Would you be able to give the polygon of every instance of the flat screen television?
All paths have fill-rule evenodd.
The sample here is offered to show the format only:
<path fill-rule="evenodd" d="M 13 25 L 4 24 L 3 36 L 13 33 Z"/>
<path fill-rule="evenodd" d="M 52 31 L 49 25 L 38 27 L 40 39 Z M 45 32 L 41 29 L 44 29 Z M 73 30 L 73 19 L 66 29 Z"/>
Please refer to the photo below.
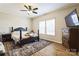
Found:
<path fill-rule="evenodd" d="M 68 28 L 69 27 L 79 26 L 78 14 L 77 13 L 76 9 L 74 10 L 65 17 L 65 21 Z"/>

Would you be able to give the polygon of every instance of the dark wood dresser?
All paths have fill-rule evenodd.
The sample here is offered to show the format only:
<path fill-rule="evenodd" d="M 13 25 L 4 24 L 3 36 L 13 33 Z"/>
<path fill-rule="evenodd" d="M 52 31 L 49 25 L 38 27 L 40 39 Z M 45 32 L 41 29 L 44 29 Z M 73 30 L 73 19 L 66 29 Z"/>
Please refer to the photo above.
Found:
<path fill-rule="evenodd" d="M 62 43 L 64 47 L 65 45 L 65 47 L 70 49 L 70 51 L 74 51 L 72 50 L 76 51 L 77 54 L 79 50 L 79 27 L 71 27 L 67 30 L 69 31 L 67 33 L 69 34 L 65 35 L 63 33 L 62 38 Z M 66 33 L 66 32 L 65 31 L 65 33 Z"/>
<path fill-rule="evenodd" d="M 72 49 L 76 49 L 76 53 L 77 52 L 79 51 L 79 28 L 70 28 L 69 31 L 69 48 Z"/>

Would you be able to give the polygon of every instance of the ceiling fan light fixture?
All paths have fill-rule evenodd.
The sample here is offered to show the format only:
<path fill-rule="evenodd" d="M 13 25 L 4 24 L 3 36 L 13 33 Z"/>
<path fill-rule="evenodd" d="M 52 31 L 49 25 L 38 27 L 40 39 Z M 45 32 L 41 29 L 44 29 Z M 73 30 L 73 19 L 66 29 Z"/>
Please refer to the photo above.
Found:
<path fill-rule="evenodd" d="M 28 16 L 29 15 L 33 14 L 32 11 L 27 11 Z"/>
<path fill-rule="evenodd" d="M 26 11 L 28 15 L 35 14 L 39 14 L 36 12 L 38 9 L 39 8 L 34 8 L 30 5 L 26 4 L 28 5 L 24 4 L 24 8 L 25 6 L 26 10 L 20 10 L 22 11 Z"/>

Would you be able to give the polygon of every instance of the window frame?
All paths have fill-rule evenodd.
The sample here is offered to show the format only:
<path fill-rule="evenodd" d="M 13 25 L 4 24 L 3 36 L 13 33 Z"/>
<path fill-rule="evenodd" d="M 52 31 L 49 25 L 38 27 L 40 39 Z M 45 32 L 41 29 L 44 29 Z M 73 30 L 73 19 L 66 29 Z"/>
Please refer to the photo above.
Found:
<path fill-rule="evenodd" d="M 40 33 L 40 29 L 39 28 L 40 24 L 38 24 L 39 34 L 46 34 L 46 30 L 45 33 Z M 40 21 L 39 23 L 44 21 L 45 23 L 45 20 Z M 45 28 L 45 27 L 44 26 L 44 28 Z"/>
<path fill-rule="evenodd" d="M 45 30 L 46 28 L 45 33 L 46 35 L 53 35 L 53 36 L 57 35 L 56 34 L 56 19 L 54 18 L 52 19 L 46 20 L 45 22 L 50 20 L 54 20 L 55 24 L 54 22 L 55 27 L 54 25 L 55 28 L 54 29 L 54 35 L 53 34 L 53 33 L 51 34 L 47 34 L 47 26 L 45 26 Z M 46 23 L 45 25 L 47 25 Z"/>
<path fill-rule="evenodd" d="M 44 34 L 44 35 L 51 35 L 51 36 L 55 36 L 56 35 L 56 18 L 48 19 L 48 20 L 42 20 L 42 21 L 39 21 L 39 23 L 43 21 L 45 21 L 45 33 L 41 33 L 39 32 L 39 34 Z M 47 29 L 46 29 L 46 21 L 48 21 L 48 20 L 55 20 L 55 28 L 54 29 L 55 29 L 54 35 L 53 34 L 52 35 L 51 34 L 47 34 L 47 32 L 46 32 Z M 39 24 L 38 24 L 38 29 L 39 29 Z M 40 31 L 40 30 L 39 31 Z"/>

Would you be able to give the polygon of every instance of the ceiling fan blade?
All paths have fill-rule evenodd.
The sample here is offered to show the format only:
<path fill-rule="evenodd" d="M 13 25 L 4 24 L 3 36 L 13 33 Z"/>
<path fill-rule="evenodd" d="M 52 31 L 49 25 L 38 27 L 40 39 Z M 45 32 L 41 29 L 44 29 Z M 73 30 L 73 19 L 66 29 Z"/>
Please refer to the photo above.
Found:
<path fill-rule="evenodd" d="M 38 13 L 34 11 L 33 11 L 32 12 L 36 14 Z"/>
<path fill-rule="evenodd" d="M 19 10 L 22 11 L 28 11 L 26 10 Z"/>
<path fill-rule="evenodd" d="M 23 6 L 27 9 L 29 8 L 25 5 Z"/>
<path fill-rule="evenodd" d="M 29 6 L 29 10 L 31 10 L 32 9 L 30 5 Z"/>
<path fill-rule="evenodd" d="M 34 8 L 33 10 L 38 10 L 38 8 Z"/>

